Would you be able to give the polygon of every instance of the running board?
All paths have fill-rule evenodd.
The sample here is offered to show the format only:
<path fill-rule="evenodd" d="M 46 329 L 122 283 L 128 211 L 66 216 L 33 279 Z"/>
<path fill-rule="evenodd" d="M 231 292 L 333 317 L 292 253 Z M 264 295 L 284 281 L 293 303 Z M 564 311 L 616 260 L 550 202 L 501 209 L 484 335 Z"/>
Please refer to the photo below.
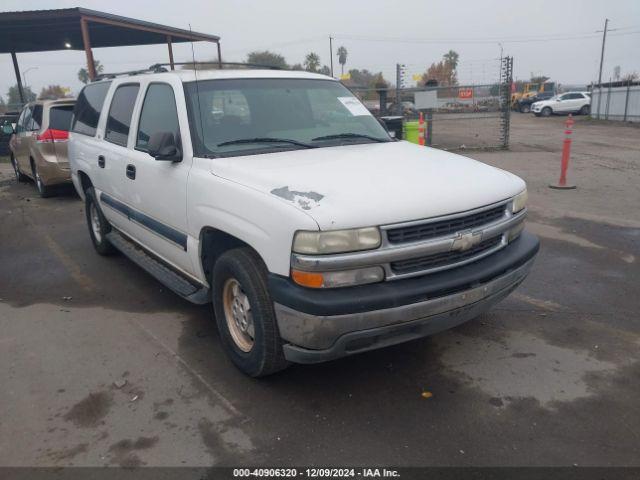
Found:
<path fill-rule="evenodd" d="M 195 283 L 184 276 L 169 268 L 163 263 L 148 253 L 135 243 L 113 229 L 111 232 L 106 235 L 107 240 L 118 250 L 136 264 L 154 277 L 161 283 L 178 295 L 191 302 L 197 304 L 205 304 L 210 302 L 209 288 Z"/>

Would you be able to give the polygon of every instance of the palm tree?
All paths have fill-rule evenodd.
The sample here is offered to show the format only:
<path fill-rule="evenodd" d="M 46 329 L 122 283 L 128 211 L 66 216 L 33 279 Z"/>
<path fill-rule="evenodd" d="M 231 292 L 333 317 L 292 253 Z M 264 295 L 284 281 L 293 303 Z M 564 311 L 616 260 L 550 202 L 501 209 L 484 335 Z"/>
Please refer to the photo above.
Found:
<path fill-rule="evenodd" d="M 308 53 L 305 58 L 304 65 L 306 70 L 312 72 L 317 72 L 320 65 L 320 59 L 319 55 L 313 52 Z"/>
<path fill-rule="evenodd" d="M 346 63 L 348 53 L 346 48 L 344 46 L 340 46 L 337 51 L 337 55 L 341 66 L 341 75 L 344 75 L 344 66 Z"/>
<path fill-rule="evenodd" d="M 444 59 L 446 63 L 450 65 L 452 70 L 456 70 L 458 64 L 459 58 L 459 54 L 453 50 L 449 50 L 446 54 L 443 55 L 443 59 Z"/>

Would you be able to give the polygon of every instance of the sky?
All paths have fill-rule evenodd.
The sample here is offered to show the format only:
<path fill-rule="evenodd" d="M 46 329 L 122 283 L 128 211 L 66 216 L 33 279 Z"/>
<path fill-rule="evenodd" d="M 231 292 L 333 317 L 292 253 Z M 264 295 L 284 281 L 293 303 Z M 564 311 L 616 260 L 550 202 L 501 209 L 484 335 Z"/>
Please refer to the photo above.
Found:
<path fill-rule="evenodd" d="M 527 80 L 532 74 L 545 75 L 562 84 L 585 85 L 597 79 L 600 57 L 603 23 L 609 17 L 611 31 L 607 38 L 603 75 L 603 79 L 612 78 L 615 66 L 620 66 L 622 73 L 640 72 L 640 0 L 539 0 L 527 2 L 488 0 L 473 1 L 391 0 L 191 0 L 170 1 L 152 0 L 113 0 L 109 2 L 90 0 L 2 0 L 1 10 L 10 11 L 63 8 L 79 6 L 168 25 L 221 36 L 223 61 L 243 61 L 249 51 L 266 49 L 282 54 L 290 64 L 302 62 L 307 53 L 313 51 L 319 54 L 323 64 L 329 64 L 329 36 L 334 36 L 334 55 L 338 46 L 345 46 L 348 51 L 346 67 L 382 71 L 386 78 L 395 82 L 395 63 L 405 64 L 409 80 L 452 48 L 461 55 L 458 75 L 461 83 L 488 83 L 497 79 L 501 44 L 503 55 L 514 56 L 514 78 Z M 76 72 L 86 64 L 83 50 L 19 54 L 18 59 L 27 84 L 36 92 L 48 84 L 67 86 L 75 93 L 82 87 Z M 166 45 L 94 49 L 94 57 L 104 63 L 106 73 L 143 68 L 155 63 L 168 61 Z M 0 54 L 0 95 L 4 96 L 9 86 L 16 83 L 10 56 Z M 215 58 L 215 45 L 203 42 L 194 43 L 196 61 Z M 191 60 L 191 47 L 187 44 L 174 45 L 175 61 Z M 335 57 L 333 63 L 337 76 L 340 67 Z"/>

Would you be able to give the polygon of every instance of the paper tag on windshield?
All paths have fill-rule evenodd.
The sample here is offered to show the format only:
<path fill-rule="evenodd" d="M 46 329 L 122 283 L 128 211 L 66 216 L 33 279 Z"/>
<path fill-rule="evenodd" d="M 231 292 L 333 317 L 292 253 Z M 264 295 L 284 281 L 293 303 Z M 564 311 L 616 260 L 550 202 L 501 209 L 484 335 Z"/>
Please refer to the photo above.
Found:
<path fill-rule="evenodd" d="M 367 109 L 357 98 L 351 97 L 338 97 L 338 99 L 349 111 L 353 116 L 357 116 L 372 115 Z"/>

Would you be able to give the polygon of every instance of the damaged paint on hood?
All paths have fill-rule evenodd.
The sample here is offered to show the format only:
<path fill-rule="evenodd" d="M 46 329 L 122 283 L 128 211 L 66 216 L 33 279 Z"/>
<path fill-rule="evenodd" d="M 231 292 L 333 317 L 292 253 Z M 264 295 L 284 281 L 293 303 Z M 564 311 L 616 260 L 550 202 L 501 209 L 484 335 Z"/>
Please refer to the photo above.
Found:
<path fill-rule="evenodd" d="M 304 192 L 293 190 L 289 190 L 289 186 L 284 186 L 279 188 L 273 189 L 270 193 L 293 203 L 304 210 L 310 210 L 319 205 L 319 201 L 325 196 L 313 191 Z"/>

